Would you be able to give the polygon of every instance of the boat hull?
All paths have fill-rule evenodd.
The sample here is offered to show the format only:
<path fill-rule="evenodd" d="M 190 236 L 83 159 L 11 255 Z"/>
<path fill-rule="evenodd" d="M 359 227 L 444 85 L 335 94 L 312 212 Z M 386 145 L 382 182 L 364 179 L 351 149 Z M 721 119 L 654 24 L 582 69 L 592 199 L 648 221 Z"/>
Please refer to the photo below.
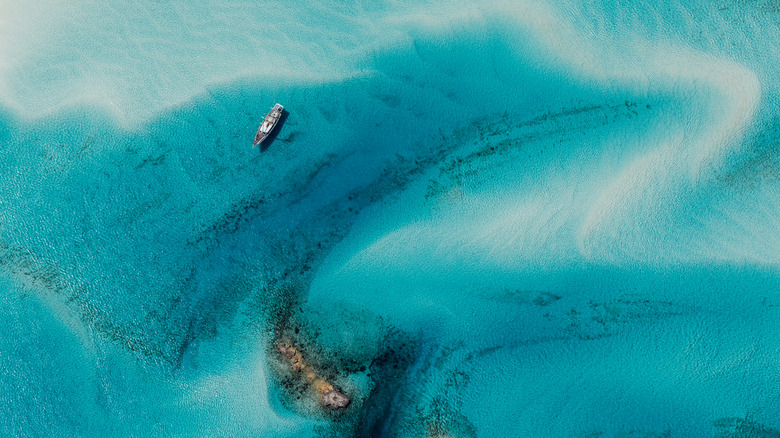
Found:
<path fill-rule="evenodd" d="M 282 115 L 284 109 L 283 106 L 277 103 L 265 117 L 263 121 L 260 125 L 254 138 L 253 147 L 261 143 L 266 139 L 276 126 Z"/>

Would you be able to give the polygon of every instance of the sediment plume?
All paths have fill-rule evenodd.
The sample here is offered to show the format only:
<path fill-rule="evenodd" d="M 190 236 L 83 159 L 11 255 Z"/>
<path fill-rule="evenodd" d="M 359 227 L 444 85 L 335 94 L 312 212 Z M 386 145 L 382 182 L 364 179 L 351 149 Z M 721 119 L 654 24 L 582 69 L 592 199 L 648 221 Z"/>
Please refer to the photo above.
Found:
<path fill-rule="evenodd" d="M 336 389 L 332 384 L 318 376 L 315 370 L 304 362 L 302 354 L 292 345 L 281 341 L 277 346 L 278 351 L 289 361 L 294 372 L 301 373 L 305 380 L 310 383 L 312 387 L 319 396 L 320 402 L 326 407 L 333 409 L 339 409 L 347 407 L 351 400 L 345 395 Z"/>

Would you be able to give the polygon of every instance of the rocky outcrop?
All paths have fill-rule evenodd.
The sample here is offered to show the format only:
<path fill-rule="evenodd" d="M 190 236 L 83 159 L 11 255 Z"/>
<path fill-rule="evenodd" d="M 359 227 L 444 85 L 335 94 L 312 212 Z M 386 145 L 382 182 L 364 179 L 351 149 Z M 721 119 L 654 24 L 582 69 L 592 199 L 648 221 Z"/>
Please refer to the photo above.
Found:
<path fill-rule="evenodd" d="M 350 399 L 345 396 L 345 395 L 334 389 L 321 395 L 321 399 L 324 405 L 331 408 L 337 409 L 346 407 L 350 403 Z"/>
<path fill-rule="evenodd" d="M 293 371 L 297 373 L 301 373 L 305 380 L 310 383 L 312 387 L 319 396 L 322 404 L 327 407 L 333 409 L 339 409 L 347 407 L 351 400 L 345 395 L 339 391 L 330 383 L 319 377 L 315 370 L 304 362 L 302 354 L 292 345 L 281 341 L 277 346 L 278 351 L 288 360 Z"/>

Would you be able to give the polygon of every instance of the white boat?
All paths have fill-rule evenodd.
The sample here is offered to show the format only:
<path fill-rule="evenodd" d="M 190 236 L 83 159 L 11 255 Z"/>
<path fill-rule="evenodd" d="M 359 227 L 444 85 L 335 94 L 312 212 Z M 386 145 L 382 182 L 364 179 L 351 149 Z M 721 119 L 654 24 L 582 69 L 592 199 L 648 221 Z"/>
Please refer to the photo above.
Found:
<path fill-rule="evenodd" d="M 265 117 L 263 121 L 259 127 L 254 139 L 253 147 L 256 146 L 266 139 L 267 137 L 274 128 L 280 119 L 284 109 L 282 105 L 276 103 L 270 112 Z"/>

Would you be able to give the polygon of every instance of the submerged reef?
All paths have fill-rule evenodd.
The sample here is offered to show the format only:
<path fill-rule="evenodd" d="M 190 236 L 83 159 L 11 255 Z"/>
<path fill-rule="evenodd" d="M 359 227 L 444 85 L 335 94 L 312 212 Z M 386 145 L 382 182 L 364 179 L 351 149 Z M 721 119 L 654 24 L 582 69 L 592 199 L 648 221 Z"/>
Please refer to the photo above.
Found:
<path fill-rule="evenodd" d="M 289 360 L 291 367 L 296 373 L 300 373 L 306 381 L 310 383 L 312 388 L 320 397 L 321 403 L 328 408 L 337 409 L 345 408 L 349 405 L 351 400 L 345 395 L 334 387 L 331 383 L 320 377 L 313 367 L 305 363 L 302 355 L 297 348 L 290 344 L 285 342 L 281 342 L 276 345 L 279 353 Z"/>
<path fill-rule="evenodd" d="M 741 438 L 745 437 L 766 438 L 775 438 L 780 437 L 780 429 L 770 427 L 754 421 L 749 415 L 741 418 L 736 417 L 730 418 L 721 418 L 714 422 L 715 426 L 718 431 L 716 438 Z"/>

